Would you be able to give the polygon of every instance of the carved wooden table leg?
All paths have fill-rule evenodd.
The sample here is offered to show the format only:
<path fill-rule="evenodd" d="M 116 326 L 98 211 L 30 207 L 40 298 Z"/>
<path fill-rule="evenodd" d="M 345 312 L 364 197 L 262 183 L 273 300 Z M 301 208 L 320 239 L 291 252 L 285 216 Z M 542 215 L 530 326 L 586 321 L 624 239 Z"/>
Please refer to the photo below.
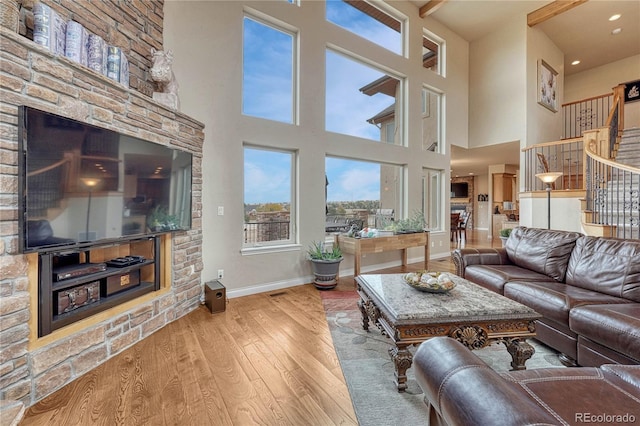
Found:
<path fill-rule="evenodd" d="M 395 383 L 397 386 L 398 392 L 404 392 L 407 387 L 407 377 L 406 373 L 412 364 L 412 354 L 407 348 L 407 346 L 394 346 L 388 349 L 395 366 Z"/>
<path fill-rule="evenodd" d="M 361 312 L 362 320 L 362 326 L 365 331 L 369 331 L 369 318 L 366 307 L 365 306 L 365 302 L 361 299 L 359 300 L 358 300 L 357 304 Z"/>
<path fill-rule="evenodd" d="M 512 358 L 511 367 L 512 365 L 512 371 L 521 370 L 525 370 L 526 368 L 525 364 L 527 360 L 531 358 L 535 352 L 535 350 L 525 339 L 519 338 L 504 338 L 502 340 Z"/>

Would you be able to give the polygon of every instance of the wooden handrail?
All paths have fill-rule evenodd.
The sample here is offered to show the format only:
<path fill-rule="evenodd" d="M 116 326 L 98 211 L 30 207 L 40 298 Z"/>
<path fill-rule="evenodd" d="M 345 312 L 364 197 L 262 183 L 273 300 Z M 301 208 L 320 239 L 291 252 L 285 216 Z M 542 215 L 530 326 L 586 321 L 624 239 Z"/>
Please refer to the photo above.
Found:
<path fill-rule="evenodd" d="M 577 138 L 562 139 L 564 140 L 540 143 L 522 148 L 521 150 L 522 152 L 526 152 L 530 150 L 543 147 L 560 145 L 578 142 L 579 141 L 583 139 L 582 137 L 575 137 Z"/>
<path fill-rule="evenodd" d="M 609 167 L 637 174 L 640 174 L 640 168 L 638 168 L 611 160 L 601 156 L 594 151 L 593 149 L 596 143 L 596 140 L 591 139 L 584 144 L 584 148 L 586 155 Z"/>
<path fill-rule="evenodd" d="M 585 102 L 602 98 L 606 98 L 612 95 L 610 93 L 608 94 L 599 95 L 587 98 L 562 104 L 561 106 L 563 107 L 571 105 L 578 104 Z"/>
<path fill-rule="evenodd" d="M 65 158 L 55 163 L 37 170 L 27 173 L 27 177 L 35 176 L 39 174 L 41 174 L 54 169 L 65 164 L 65 163 L 69 163 L 71 161 L 69 158 Z"/>

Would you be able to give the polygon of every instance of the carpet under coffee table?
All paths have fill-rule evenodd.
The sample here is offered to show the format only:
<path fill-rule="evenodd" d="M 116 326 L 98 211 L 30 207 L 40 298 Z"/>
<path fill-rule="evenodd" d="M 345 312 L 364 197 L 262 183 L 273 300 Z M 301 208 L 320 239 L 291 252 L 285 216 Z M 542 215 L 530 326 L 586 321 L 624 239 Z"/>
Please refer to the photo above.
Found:
<path fill-rule="evenodd" d="M 406 372 L 412 363 L 412 355 L 408 348 L 435 336 L 448 336 L 458 340 L 470 349 L 480 349 L 494 342 L 503 342 L 512 358 L 511 369 L 520 370 L 525 368 L 525 362 L 536 352 L 526 339 L 535 336 L 535 321 L 542 316 L 528 307 L 452 274 L 451 278 L 457 286 L 448 293 L 438 294 L 422 292 L 411 287 L 402 280 L 403 274 L 367 274 L 356 276 L 357 291 L 360 297 L 358 303 L 362 316 L 362 328 L 368 330 L 370 320 L 394 342 L 389 351 L 395 366 L 395 381 L 398 391 L 405 391 L 407 378 Z"/>

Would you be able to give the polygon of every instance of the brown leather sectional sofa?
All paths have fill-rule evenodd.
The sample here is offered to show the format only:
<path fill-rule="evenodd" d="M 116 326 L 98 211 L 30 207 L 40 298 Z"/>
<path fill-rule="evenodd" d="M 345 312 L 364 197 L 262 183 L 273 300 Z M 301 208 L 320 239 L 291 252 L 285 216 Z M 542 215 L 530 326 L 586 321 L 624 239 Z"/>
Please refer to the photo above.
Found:
<path fill-rule="evenodd" d="M 437 337 L 422 343 L 416 352 L 413 363 L 416 379 L 425 394 L 425 402 L 429 404 L 429 426 L 448 425 L 509 426 L 546 425 L 612 424 L 620 425 L 640 423 L 640 365 L 627 365 L 609 364 L 599 367 L 538 369 L 497 373 L 457 340 L 446 337 Z"/>
<path fill-rule="evenodd" d="M 522 227 L 516 227 L 503 248 L 487 249 L 456 249 L 452 254 L 457 274 L 484 287 L 531 307 L 544 316 L 536 325 L 537 339 L 562 353 L 561 359 L 566 365 L 597 366 L 604 364 L 640 364 L 640 240 L 625 240 L 585 236 L 580 233 Z"/>

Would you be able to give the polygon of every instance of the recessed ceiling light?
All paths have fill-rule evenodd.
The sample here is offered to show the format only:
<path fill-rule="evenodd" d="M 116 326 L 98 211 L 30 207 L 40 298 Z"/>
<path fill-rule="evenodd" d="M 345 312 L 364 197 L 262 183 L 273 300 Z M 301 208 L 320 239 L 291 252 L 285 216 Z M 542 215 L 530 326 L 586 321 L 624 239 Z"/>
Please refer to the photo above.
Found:
<path fill-rule="evenodd" d="M 612 36 L 613 35 L 616 35 L 620 33 L 621 33 L 622 29 L 623 28 L 616 28 L 611 31 Z"/>
<path fill-rule="evenodd" d="M 616 14 L 612 15 L 609 19 L 609 21 L 613 21 L 617 20 L 622 16 L 619 14 Z"/>
<path fill-rule="evenodd" d="M 472 172 L 467 173 L 470 175 L 474 175 L 474 173 Z"/>
<path fill-rule="evenodd" d="M 571 65 L 576 65 L 580 64 L 580 60 L 575 60 L 571 62 Z"/>

